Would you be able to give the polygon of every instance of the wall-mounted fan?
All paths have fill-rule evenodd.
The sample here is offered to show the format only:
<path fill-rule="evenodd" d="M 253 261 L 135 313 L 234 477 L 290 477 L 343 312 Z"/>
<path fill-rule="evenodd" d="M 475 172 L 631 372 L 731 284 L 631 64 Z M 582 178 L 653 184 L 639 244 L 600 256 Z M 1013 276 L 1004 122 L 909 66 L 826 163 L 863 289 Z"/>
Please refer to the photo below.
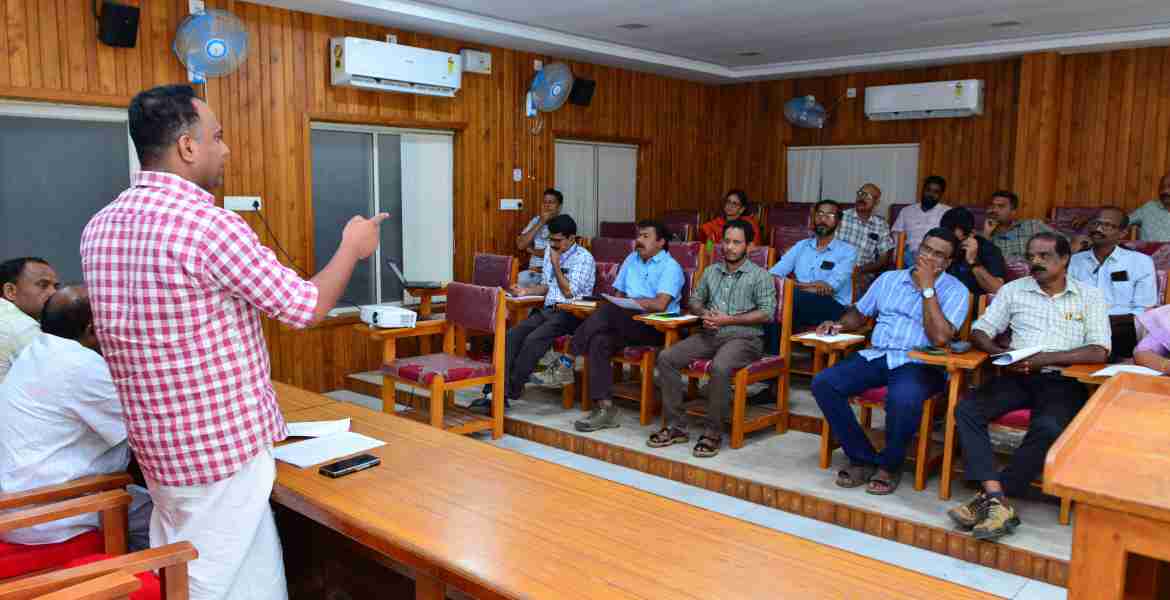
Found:
<path fill-rule="evenodd" d="M 207 76 L 215 77 L 225 75 L 236 69 L 245 60 L 248 49 L 248 32 L 242 21 L 230 12 L 214 9 L 189 15 L 180 25 L 173 44 L 173 50 L 181 63 L 188 69 L 193 83 L 204 83 Z"/>
<path fill-rule="evenodd" d="M 795 126 L 807 128 L 823 128 L 828 116 L 826 109 L 818 103 L 812 94 L 791 99 L 784 104 L 784 114 L 786 119 Z"/>
<path fill-rule="evenodd" d="M 559 62 L 548 65 L 536 73 L 526 96 L 525 112 L 528 117 L 539 119 L 530 133 L 537 135 L 543 127 L 543 119 L 539 118 L 539 112 L 552 112 L 561 107 L 568 99 L 575 80 L 569 66 Z"/>

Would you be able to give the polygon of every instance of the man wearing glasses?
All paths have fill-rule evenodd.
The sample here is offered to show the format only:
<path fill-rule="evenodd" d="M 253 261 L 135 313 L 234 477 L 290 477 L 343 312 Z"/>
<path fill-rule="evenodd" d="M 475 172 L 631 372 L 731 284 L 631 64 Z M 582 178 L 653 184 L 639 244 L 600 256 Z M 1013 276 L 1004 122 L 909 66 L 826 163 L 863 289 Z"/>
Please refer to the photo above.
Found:
<path fill-rule="evenodd" d="M 793 328 L 807 327 L 839 318 L 852 300 L 852 271 L 857 258 L 857 250 L 852 246 L 836 238 L 835 234 L 842 212 L 840 205 L 832 200 L 822 200 L 816 204 L 814 216 L 814 236 L 800 241 L 787 251 L 780 260 L 771 270 L 772 274 L 783 277 L 793 274 L 797 280 L 794 301 Z"/>
<path fill-rule="evenodd" d="M 879 187 L 872 183 L 866 183 L 857 191 L 855 207 L 843 212 L 836 238 L 853 246 L 858 254 L 856 270 L 863 276 L 862 286 L 866 287 L 878 274 L 891 268 L 894 264 L 893 253 L 895 246 L 888 222 L 874 212 L 880 202 L 882 192 Z"/>
<path fill-rule="evenodd" d="M 1068 270 L 1070 278 L 1101 289 L 1108 304 L 1112 334 L 1112 353 L 1108 359 L 1112 362 L 1131 357 L 1137 342 L 1134 315 L 1144 312 L 1158 304 L 1155 268 L 1150 256 L 1121 247 L 1119 243 L 1129 226 L 1127 214 L 1115 207 L 1105 207 L 1088 223 L 1088 234 L 1092 248 L 1072 255 Z"/>

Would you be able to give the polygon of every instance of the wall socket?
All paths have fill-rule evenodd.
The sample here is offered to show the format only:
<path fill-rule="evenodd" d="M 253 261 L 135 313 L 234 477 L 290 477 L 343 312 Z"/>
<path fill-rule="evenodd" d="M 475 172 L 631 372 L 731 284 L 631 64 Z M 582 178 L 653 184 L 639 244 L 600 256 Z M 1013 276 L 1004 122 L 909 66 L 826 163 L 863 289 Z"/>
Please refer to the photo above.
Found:
<path fill-rule="evenodd" d="M 224 209 L 240 212 L 253 212 L 259 210 L 262 206 L 261 196 L 224 196 Z"/>
<path fill-rule="evenodd" d="M 500 199 L 500 210 L 510 210 L 517 211 L 522 210 L 523 202 L 521 199 L 506 199 Z"/>
<path fill-rule="evenodd" d="M 857 89 L 854 87 L 849 87 L 851 88 L 847 88 L 847 90 L 846 94 L 847 98 L 856 98 L 857 96 Z"/>

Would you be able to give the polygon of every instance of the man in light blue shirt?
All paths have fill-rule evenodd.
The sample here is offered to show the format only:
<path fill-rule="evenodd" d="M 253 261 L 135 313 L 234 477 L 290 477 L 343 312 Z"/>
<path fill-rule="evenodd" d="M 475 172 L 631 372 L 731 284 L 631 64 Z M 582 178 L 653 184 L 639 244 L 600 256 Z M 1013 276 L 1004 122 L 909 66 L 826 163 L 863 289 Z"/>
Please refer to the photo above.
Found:
<path fill-rule="evenodd" d="M 912 269 L 885 272 L 877 279 L 862 299 L 837 321 L 828 321 L 818 326 L 818 334 L 825 335 L 861 328 L 869 317 L 877 317 L 870 346 L 818 374 L 812 382 L 812 392 L 830 427 L 849 459 L 850 466 L 837 473 L 837 486 L 852 488 L 868 484 L 867 493 L 885 496 L 897 489 L 908 444 L 918 428 L 924 401 L 944 388 L 945 378 L 942 370 L 910 360 L 907 352 L 922 346 L 946 346 L 962 327 L 969 308 L 969 292 L 962 282 L 945 272 L 960 245 L 953 232 L 937 227 L 928 232 L 915 255 L 915 264 Z M 849 399 L 871 388 L 888 387 L 886 399 L 885 447 L 879 454 L 866 436 L 849 404 Z"/>
<path fill-rule="evenodd" d="M 1109 306 L 1110 321 L 1112 333 L 1112 352 L 1109 358 L 1112 362 L 1131 357 L 1137 343 L 1134 317 L 1158 304 L 1155 266 L 1151 258 L 1145 254 L 1127 249 L 1118 245 L 1130 226 L 1128 216 L 1117 207 L 1105 207 L 1088 225 L 1088 234 L 1092 245 L 1091 249 L 1074 254 L 1069 262 L 1068 275 L 1073 279 L 1101 289 Z"/>
<path fill-rule="evenodd" d="M 645 220 L 638 223 L 638 233 L 635 252 L 630 254 L 623 263 L 613 286 L 619 296 L 635 299 L 643 311 L 627 310 L 609 302 L 600 303 L 597 310 L 575 331 L 569 350 L 571 355 L 586 355 L 589 362 L 589 392 L 595 407 L 588 417 L 573 423 L 577 430 L 586 432 L 618 426 L 617 411 L 610 396 L 613 380 L 613 370 L 607 367 L 610 359 L 623 346 L 641 345 L 660 346 L 663 340 L 662 334 L 652 327 L 632 318 L 640 312 L 677 312 L 685 278 L 684 271 L 668 252 L 668 231 L 661 221 Z"/>
<path fill-rule="evenodd" d="M 839 204 L 832 200 L 822 200 L 816 204 L 814 216 L 814 236 L 799 242 L 787 251 L 770 272 L 782 278 L 794 273 L 797 282 L 794 303 L 793 327 L 799 329 L 838 319 L 852 301 L 852 275 L 857 256 L 856 247 L 834 237 L 843 212 Z"/>

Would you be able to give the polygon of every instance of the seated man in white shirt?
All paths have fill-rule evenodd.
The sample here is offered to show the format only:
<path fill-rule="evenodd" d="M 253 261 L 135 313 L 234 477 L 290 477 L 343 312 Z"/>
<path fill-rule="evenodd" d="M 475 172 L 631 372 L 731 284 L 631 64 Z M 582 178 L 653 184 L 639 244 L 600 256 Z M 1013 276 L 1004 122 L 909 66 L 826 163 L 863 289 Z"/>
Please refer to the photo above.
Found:
<path fill-rule="evenodd" d="M 1073 254 L 1068 269 L 1068 277 L 1101 289 L 1107 302 L 1111 329 L 1112 349 L 1108 362 L 1115 362 L 1132 357 L 1138 339 L 1133 317 L 1159 304 L 1155 266 L 1150 256 L 1119 246 L 1120 242 L 1128 231 L 1129 220 L 1124 211 L 1115 207 L 1104 207 L 1088 225 L 1088 234 L 1092 248 Z"/>
<path fill-rule="evenodd" d="M 59 287 L 56 273 L 46 260 L 34 257 L 22 257 L 0 263 L 0 381 L 3 381 L 15 357 L 40 331 L 37 321 L 45 302 Z"/>
<path fill-rule="evenodd" d="M 9 493 L 58 484 L 81 477 L 125 471 L 131 459 L 122 407 L 110 373 L 95 336 L 88 294 L 84 285 L 68 286 L 49 297 L 42 314 L 42 330 L 17 358 L 0 388 L 0 492 Z M 89 514 L 7 532 L 0 536 L 4 542 L 19 544 L 57 544 L 100 526 L 98 514 Z M 130 550 L 149 547 L 150 497 L 143 487 L 129 486 L 134 499 L 130 509 Z"/>

